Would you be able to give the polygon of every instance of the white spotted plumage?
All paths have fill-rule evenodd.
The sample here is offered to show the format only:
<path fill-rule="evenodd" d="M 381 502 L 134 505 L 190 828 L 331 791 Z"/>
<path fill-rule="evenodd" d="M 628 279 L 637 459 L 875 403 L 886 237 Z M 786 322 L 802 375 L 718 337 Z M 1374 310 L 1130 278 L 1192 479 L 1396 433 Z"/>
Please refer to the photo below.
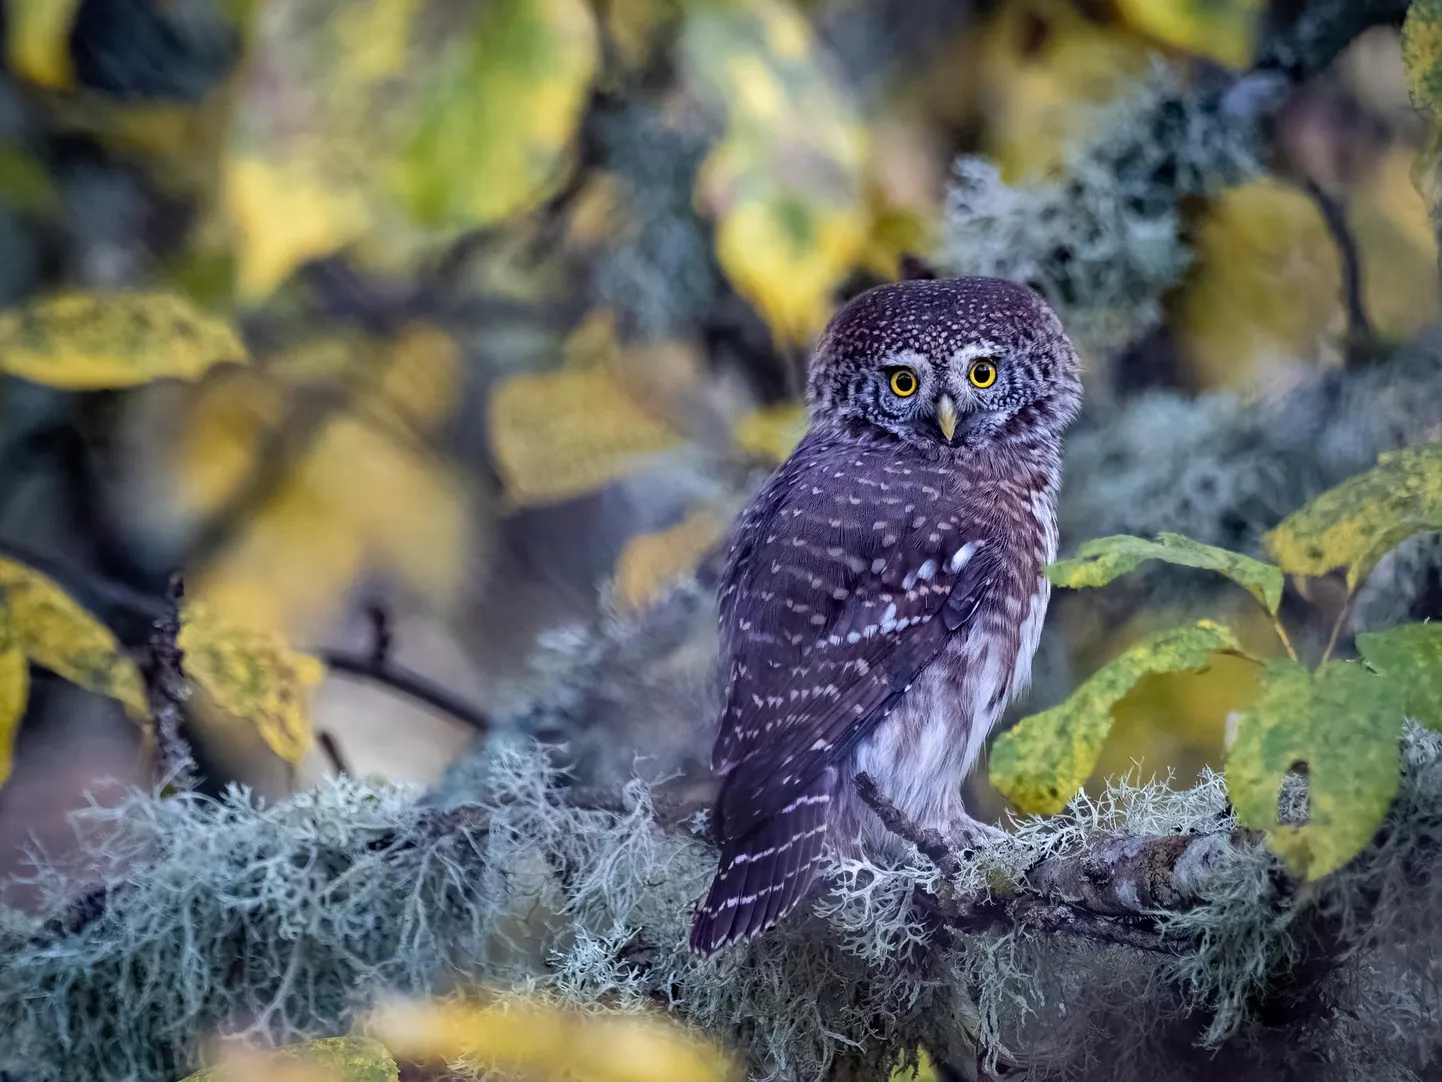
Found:
<path fill-rule="evenodd" d="M 919 823 L 969 838 L 982 830 L 961 806 L 960 785 L 1008 702 L 1026 685 L 1049 594 L 1042 569 L 1055 554 L 1061 435 L 1079 405 L 1076 357 L 1049 308 L 1029 290 L 988 278 L 882 286 L 852 301 L 833 319 L 813 361 L 809 383 L 813 428 L 748 508 L 735 531 L 720 594 L 721 642 L 728 680 L 713 765 L 723 778 L 715 821 L 722 854 L 715 880 L 695 919 L 691 945 L 704 953 L 765 931 L 806 899 L 827 845 L 885 856 L 895 844 L 857 795 L 853 776 L 865 770 L 889 799 Z M 986 354 L 998 368 L 994 392 L 967 389 L 965 370 L 951 365 Z M 900 362 L 911 368 L 923 395 L 887 398 L 886 373 Z"/>

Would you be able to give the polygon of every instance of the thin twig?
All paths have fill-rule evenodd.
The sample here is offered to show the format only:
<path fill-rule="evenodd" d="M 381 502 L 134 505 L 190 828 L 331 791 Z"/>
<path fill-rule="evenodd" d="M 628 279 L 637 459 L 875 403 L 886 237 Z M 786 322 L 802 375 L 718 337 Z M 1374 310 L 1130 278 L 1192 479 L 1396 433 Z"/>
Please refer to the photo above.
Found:
<path fill-rule="evenodd" d="M 367 657 L 340 651 L 321 651 L 320 657 L 330 669 L 366 679 L 451 716 L 463 724 L 482 732 L 491 730 L 491 720 L 480 708 L 433 682 L 388 660 L 392 637 L 387 625 L 385 641 L 374 639 Z M 167 612 L 165 599 L 0 540 L 0 554 L 43 573 L 57 582 L 66 592 L 89 609 L 97 602 L 156 621 L 164 619 Z M 377 667 L 375 659 L 377 649 L 383 650 L 386 660 Z"/>
<path fill-rule="evenodd" d="M 1319 663 L 1319 668 L 1330 660 L 1338 643 L 1342 629 L 1349 620 L 1358 590 L 1354 589 L 1348 592 L 1346 599 L 1333 624 L 1326 647 Z"/>
<path fill-rule="evenodd" d="M 1272 621 L 1274 629 L 1289 657 L 1294 663 L 1299 662 L 1298 656 L 1287 634 L 1283 625 L 1277 616 L 1273 614 Z"/>
<path fill-rule="evenodd" d="M 360 677 L 424 704 L 480 732 L 488 732 L 492 727 L 490 717 L 478 707 L 443 687 L 411 671 L 392 664 L 376 667 L 370 657 L 360 657 L 343 651 L 327 650 L 318 655 L 330 670 Z"/>
<path fill-rule="evenodd" d="M 1347 362 L 1349 367 L 1356 367 L 1366 362 L 1374 353 L 1375 334 L 1366 310 L 1363 289 L 1363 274 L 1359 247 L 1349 225 L 1345 202 L 1324 190 L 1312 177 L 1303 180 L 1303 187 L 1319 208 L 1327 229 L 1340 256 L 1342 280 L 1342 299 L 1347 319 Z"/>
<path fill-rule="evenodd" d="M 339 746 L 329 732 L 323 730 L 316 732 L 316 743 L 328 760 L 335 771 L 340 774 L 352 775 L 353 773 L 340 750 Z"/>
<path fill-rule="evenodd" d="M 184 704 L 189 696 L 189 687 L 182 669 L 183 653 L 178 644 L 181 624 L 179 610 L 184 586 L 178 572 L 170 580 L 165 614 L 155 622 L 149 642 L 149 655 L 144 669 L 154 730 L 157 780 L 161 785 L 181 789 L 192 789 L 196 783 L 196 765 L 181 731 L 184 720 Z"/>

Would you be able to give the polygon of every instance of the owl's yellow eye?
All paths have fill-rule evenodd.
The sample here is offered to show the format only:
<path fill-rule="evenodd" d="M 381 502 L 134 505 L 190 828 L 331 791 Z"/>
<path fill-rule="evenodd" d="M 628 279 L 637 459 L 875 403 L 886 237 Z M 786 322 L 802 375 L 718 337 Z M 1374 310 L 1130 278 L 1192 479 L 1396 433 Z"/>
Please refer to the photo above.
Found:
<path fill-rule="evenodd" d="M 917 378 L 912 370 L 905 368 L 899 368 L 892 372 L 890 379 L 890 388 L 898 396 L 904 398 L 909 397 L 915 394 L 919 386 Z"/>
<path fill-rule="evenodd" d="M 997 378 L 997 368 L 991 361 L 982 359 L 973 363 L 968 372 L 969 382 L 978 389 L 986 389 L 993 385 Z"/>

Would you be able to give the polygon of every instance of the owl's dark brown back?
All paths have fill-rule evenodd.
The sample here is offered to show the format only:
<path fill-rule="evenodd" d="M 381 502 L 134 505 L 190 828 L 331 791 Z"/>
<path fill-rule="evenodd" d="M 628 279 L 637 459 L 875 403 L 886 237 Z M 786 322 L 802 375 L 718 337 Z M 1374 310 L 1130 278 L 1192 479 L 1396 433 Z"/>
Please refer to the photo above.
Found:
<path fill-rule="evenodd" d="M 908 693 L 935 666 L 968 664 L 959 637 L 982 634 L 1015 640 L 1010 665 L 1017 665 L 1022 641 L 1017 595 L 1034 595 L 1054 532 L 1052 503 L 1059 478 L 1061 436 L 1081 398 L 1076 358 L 1054 315 L 1032 291 L 993 279 L 901 282 L 864 293 L 838 312 L 816 352 L 809 377 L 812 429 L 744 513 L 735 529 L 720 592 L 720 623 L 727 692 L 712 766 L 724 778 L 716 809 L 722 853 L 718 874 L 693 926 L 692 947 L 705 953 L 764 931 L 804 900 L 851 789 L 857 750 L 907 704 Z"/>

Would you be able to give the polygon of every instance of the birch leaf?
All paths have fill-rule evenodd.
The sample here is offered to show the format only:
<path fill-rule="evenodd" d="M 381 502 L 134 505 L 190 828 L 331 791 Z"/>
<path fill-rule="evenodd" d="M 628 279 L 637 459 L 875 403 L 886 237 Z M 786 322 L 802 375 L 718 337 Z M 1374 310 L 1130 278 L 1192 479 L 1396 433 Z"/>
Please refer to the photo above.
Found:
<path fill-rule="evenodd" d="M 475 1005 L 457 1001 L 435 1001 L 420 1004 L 398 1003 L 380 1008 L 367 1020 L 367 1031 L 375 1034 L 397 1057 L 422 1062 L 465 1063 L 479 1074 L 495 1070 L 509 1076 L 576 1079 L 580 1082 L 718 1082 L 739 1077 L 720 1049 L 669 1019 L 632 1012 L 581 1010 L 534 1000 Z"/>
<path fill-rule="evenodd" d="M 28 698 L 28 664 L 15 630 L 13 614 L 4 596 L 4 591 L 0 589 L 0 785 L 4 784 L 13 768 L 14 745 Z"/>
<path fill-rule="evenodd" d="M 1206 668 L 1210 653 L 1241 650 L 1231 630 L 1206 620 L 1194 624 L 1159 633 L 1134 646 L 1095 673 L 1058 707 L 1027 717 L 998 738 L 990 754 L 990 778 L 993 785 L 1024 812 L 1049 814 L 1061 811 L 1091 775 L 1113 722 L 1112 709 L 1142 677 L 1152 673 L 1197 671 Z"/>
<path fill-rule="evenodd" d="M 1219 572 L 1247 590 L 1273 615 L 1277 612 L 1285 578 L 1278 567 L 1231 551 L 1204 544 L 1175 533 L 1161 533 L 1155 541 L 1129 535 L 1119 535 L 1088 541 L 1081 546 L 1076 558 L 1056 562 L 1047 569 L 1047 576 L 1054 585 L 1072 588 L 1104 586 L 1148 560 L 1154 559 L 1177 565 Z"/>
<path fill-rule="evenodd" d="M 1194 54 L 1208 57 L 1234 69 L 1244 68 L 1252 58 L 1255 37 L 1264 6 L 1263 0 L 1118 0 L 1117 8 L 1124 21 L 1138 31 L 1175 48 Z"/>
<path fill-rule="evenodd" d="M 146 723 L 149 717 L 149 706 L 139 670 L 107 627 L 70 598 L 54 581 L 21 563 L 0 557 L 0 592 L 7 602 L 14 636 L 23 655 L 32 662 L 89 691 L 119 700 L 133 719 Z"/>
<path fill-rule="evenodd" d="M 1442 622 L 1409 623 L 1381 632 L 1359 634 L 1356 639 L 1358 650 L 1369 665 L 1384 677 L 1398 685 L 1403 693 L 1405 711 L 1413 720 L 1434 730 L 1442 731 Z"/>
<path fill-rule="evenodd" d="M 1291 661 L 1269 663 L 1258 702 L 1239 717 L 1236 735 L 1228 751 L 1225 775 L 1229 795 L 1241 824 L 1266 833 L 1268 846 L 1306 879 L 1318 879 L 1349 862 L 1373 838 L 1396 792 L 1400 770 L 1400 733 L 1404 712 L 1402 690 L 1392 681 L 1371 673 L 1359 662 L 1331 662 L 1314 674 Z M 1301 825 L 1280 822 L 1278 802 L 1284 778 L 1300 764 L 1305 766 L 1309 805 L 1307 821 Z"/>
<path fill-rule="evenodd" d="M 183 608 L 179 645 L 184 653 L 184 672 L 223 714 L 251 722 L 272 750 L 289 763 L 299 763 L 313 741 L 309 713 L 310 692 L 324 675 L 324 667 L 317 659 L 292 650 L 278 634 L 240 627 L 216 615 L 209 606 L 189 601 Z"/>
<path fill-rule="evenodd" d="M 743 0 L 737 3 L 703 6 L 688 17 L 682 38 L 685 72 L 700 100 L 714 113 L 725 118 L 725 134 L 703 164 L 696 182 L 697 199 L 717 220 L 716 255 L 730 280 L 767 320 L 779 342 L 795 345 L 807 342 L 821 330 L 832 309 L 834 291 L 863 257 L 871 226 L 862 188 L 866 136 L 857 114 L 823 64 L 807 20 L 789 4 L 773 0 Z"/>
<path fill-rule="evenodd" d="M 398 1066 L 385 1046 L 372 1039 L 360 1037 L 340 1037 L 315 1040 L 261 1052 L 247 1051 L 189 1076 L 182 1082 L 399 1082 Z"/>
<path fill-rule="evenodd" d="M 80 0 L 8 0 L 3 9 L 6 53 L 9 68 L 34 83 L 47 89 L 62 90 L 74 85 L 74 73 L 69 51 L 69 38 Z"/>
<path fill-rule="evenodd" d="M 0 371 L 61 389 L 82 390 L 129 387 L 168 377 L 194 380 L 217 364 L 245 361 L 247 351 L 229 323 L 202 311 L 175 293 L 135 293 L 107 294 L 69 293 L 49 296 L 0 315 Z"/>
<path fill-rule="evenodd" d="M 1343 482 L 1284 519 L 1264 540 L 1269 551 L 1286 573 L 1319 576 L 1339 568 L 1346 568 L 1348 588 L 1355 589 L 1389 550 L 1416 533 L 1442 530 L 1442 444 L 1431 444 L 1382 454 L 1374 467 Z"/>

